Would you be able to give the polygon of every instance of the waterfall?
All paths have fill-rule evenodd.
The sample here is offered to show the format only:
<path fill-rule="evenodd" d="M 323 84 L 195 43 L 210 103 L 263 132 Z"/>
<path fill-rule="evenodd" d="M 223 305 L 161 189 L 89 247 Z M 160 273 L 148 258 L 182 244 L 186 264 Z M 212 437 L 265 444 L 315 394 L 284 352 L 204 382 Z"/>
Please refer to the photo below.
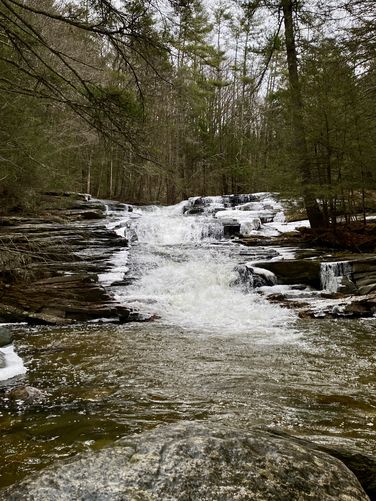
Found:
<path fill-rule="evenodd" d="M 320 272 L 321 286 L 323 290 L 334 293 L 339 291 L 340 288 L 345 277 L 350 280 L 352 276 L 352 267 L 350 262 L 346 261 L 340 261 L 342 262 L 321 263 Z"/>
<path fill-rule="evenodd" d="M 140 209 L 138 218 L 128 218 L 127 225 L 137 236 L 130 245 L 128 263 L 133 282 L 126 287 L 116 287 L 117 300 L 141 312 L 154 317 L 167 324 L 188 329 L 223 333 L 234 332 L 246 332 L 252 335 L 262 332 L 266 334 L 283 332 L 286 337 L 286 324 L 294 320 L 295 314 L 291 311 L 270 303 L 263 297 L 253 292 L 247 293 L 242 285 L 238 287 L 233 285 L 238 275 L 234 268 L 238 263 L 234 257 L 237 248 L 236 244 L 224 239 L 223 223 L 209 212 L 198 215 L 186 215 L 184 209 L 186 204 L 182 203 L 171 207 L 152 207 Z M 120 257 L 118 266 L 125 266 Z M 213 197 L 215 204 L 219 201 Z"/>

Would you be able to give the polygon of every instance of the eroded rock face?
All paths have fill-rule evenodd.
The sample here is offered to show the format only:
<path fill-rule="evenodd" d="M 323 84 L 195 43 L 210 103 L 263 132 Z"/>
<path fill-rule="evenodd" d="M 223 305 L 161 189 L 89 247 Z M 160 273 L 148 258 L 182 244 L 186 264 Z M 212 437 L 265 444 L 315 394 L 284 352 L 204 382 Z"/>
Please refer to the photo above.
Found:
<path fill-rule="evenodd" d="M 150 432 L 119 441 L 117 446 L 84 456 L 75 460 L 49 468 L 14 487 L 1 492 L 0 499 L 13 500 L 40 500 L 44 499 L 65 500 L 162 500 L 166 501 L 179 500 L 221 500 L 225 501 L 244 500 L 277 500 L 281 501 L 302 500 L 364 501 L 369 499 L 355 477 L 340 461 L 321 451 L 313 450 L 299 440 L 284 436 L 277 436 L 270 432 L 262 430 L 252 430 L 246 433 L 232 431 L 216 425 L 181 423 L 173 426 L 164 426 Z"/>
<path fill-rule="evenodd" d="M 277 277 L 279 283 L 291 285 L 296 284 L 303 284 L 311 286 L 317 289 L 320 288 L 320 261 L 315 261 L 300 259 L 294 260 L 286 260 L 267 262 L 260 262 L 256 263 L 257 267 L 266 269 L 274 273 Z"/>

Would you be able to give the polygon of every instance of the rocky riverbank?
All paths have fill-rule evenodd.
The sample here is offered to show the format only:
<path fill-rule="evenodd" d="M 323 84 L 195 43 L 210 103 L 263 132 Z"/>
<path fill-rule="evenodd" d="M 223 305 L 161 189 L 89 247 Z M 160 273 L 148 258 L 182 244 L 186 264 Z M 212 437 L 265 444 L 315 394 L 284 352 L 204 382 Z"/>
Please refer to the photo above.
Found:
<path fill-rule="evenodd" d="M 109 206 L 112 212 L 132 210 L 130 206 L 115 202 L 104 203 L 85 194 L 49 192 L 43 196 L 43 206 L 37 215 L 3 216 L 0 227 L 0 321 L 16 322 L 25 321 L 31 324 L 65 324 L 106 318 L 118 323 L 143 318 L 116 301 L 111 293 L 99 283 L 98 276 L 112 270 L 111 257 L 129 244 L 127 239 L 115 229 L 109 229 L 107 219 Z M 372 251 L 375 238 L 372 221 L 365 231 L 358 233 L 359 227 L 344 233 L 342 245 L 354 243 L 354 249 L 369 249 L 368 253 L 339 252 L 335 248 L 341 238 L 331 243 L 328 235 L 317 236 L 304 226 L 304 221 L 291 221 L 285 206 L 270 194 L 262 194 L 215 197 L 195 197 L 183 203 L 181 210 L 185 218 L 210 216 L 214 223 L 207 225 L 206 233 L 231 239 L 249 249 L 253 249 L 295 248 L 295 259 L 269 257 L 268 261 L 254 262 L 253 257 L 245 258 L 244 265 L 264 270 L 264 278 L 255 280 L 253 271 L 247 272 L 242 279 L 251 278 L 252 288 L 268 297 L 269 301 L 297 310 L 300 317 L 367 317 L 376 314 L 376 253 Z M 133 281 L 123 274 L 116 285 L 123 286 Z M 274 274 L 273 284 L 265 280 L 266 271 Z M 131 240 L 130 230 L 125 228 Z"/>
<path fill-rule="evenodd" d="M 61 194 L 49 193 L 43 196 L 43 208 L 35 215 L 14 215 L 1 218 L 0 233 L 0 322 L 16 322 L 25 321 L 32 324 L 66 324 L 103 318 L 125 321 L 129 318 L 130 311 L 114 301 L 113 297 L 98 282 L 98 274 L 105 272 L 110 268 L 109 260 L 114 252 L 127 245 L 127 241 L 106 227 L 105 221 L 107 208 L 104 203 L 84 194 L 70 193 Z M 112 203 L 113 207 L 124 211 L 125 205 Z"/>

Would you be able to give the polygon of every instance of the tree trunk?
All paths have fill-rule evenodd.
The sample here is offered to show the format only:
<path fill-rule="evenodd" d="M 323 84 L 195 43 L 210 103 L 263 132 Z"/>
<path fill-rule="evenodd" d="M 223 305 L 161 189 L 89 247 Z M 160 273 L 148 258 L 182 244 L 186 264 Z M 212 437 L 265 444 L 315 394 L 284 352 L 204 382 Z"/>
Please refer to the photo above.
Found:
<path fill-rule="evenodd" d="M 297 61 L 297 57 L 293 19 L 293 0 L 281 0 L 284 18 L 286 51 L 287 57 L 290 92 L 290 99 L 292 115 L 292 122 L 295 145 L 295 152 L 298 158 L 298 169 L 302 179 L 302 192 L 308 219 L 312 228 L 318 228 L 327 226 L 327 222 L 324 217 L 317 202 L 313 187 L 312 170 L 308 152 L 303 112 L 303 104 L 300 85 Z"/>

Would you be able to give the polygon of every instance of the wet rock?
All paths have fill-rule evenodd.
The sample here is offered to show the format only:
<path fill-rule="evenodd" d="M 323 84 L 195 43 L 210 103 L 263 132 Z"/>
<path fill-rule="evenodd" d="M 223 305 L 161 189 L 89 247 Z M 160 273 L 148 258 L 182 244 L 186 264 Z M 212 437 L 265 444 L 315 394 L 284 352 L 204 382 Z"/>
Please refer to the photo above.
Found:
<path fill-rule="evenodd" d="M 301 244 L 301 238 L 298 232 L 287 232 L 277 236 L 269 237 L 271 236 L 254 235 L 243 237 L 237 242 L 247 247 L 264 246 L 268 245 L 279 246 L 297 246 Z"/>
<path fill-rule="evenodd" d="M 376 292 L 376 280 L 375 283 L 372 283 L 367 285 L 359 286 L 357 290 L 360 295 L 367 295 L 373 292 Z"/>
<path fill-rule="evenodd" d="M 308 260 L 280 260 L 282 261 L 264 262 L 256 263 L 256 267 L 264 268 L 274 273 L 277 277 L 278 283 L 287 285 L 300 284 L 308 285 L 319 289 L 321 284 L 320 279 L 320 262 Z"/>
<path fill-rule="evenodd" d="M 89 220 L 102 219 L 105 217 L 105 212 L 101 210 L 83 210 L 85 211 L 81 211 L 80 215 L 81 219 L 85 220 Z"/>
<path fill-rule="evenodd" d="M 112 283 L 111 282 L 111 287 L 117 286 L 118 287 L 123 287 L 128 286 L 133 284 L 137 279 L 136 277 L 126 277 L 122 280 L 116 281 Z"/>
<path fill-rule="evenodd" d="M 78 273 L 73 275 L 57 276 L 35 281 L 28 284 L 15 284 L 8 288 L 1 298 L 0 309 L 0 318 L 10 322 L 25 321 L 34 324 L 62 325 L 99 318 L 107 318 L 118 317 L 123 322 L 126 317 L 126 309 L 117 304 L 106 290 L 97 283 L 97 275 L 85 273 Z"/>
<path fill-rule="evenodd" d="M 330 446 L 320 446 L 319 449 L 335 457 L 344 463 L 355 475 L 359 481 L 367 495 L 368 495 L 371 501 L 376 501 L 376 462 L 375 458 L 354 450 Z"/>
<path fill-rule="evenodd" d="M 48 191 L 43 194 L 49 197 L 67 197 L 74 200 L 81 200 L 88 201 L 91 199 L 91 195 L 86 193 L 71 192 L 53 191 Z"/>
<path fill-rule="evenodd" d="M 238 205 L 257 201 L 257 197 L 255 195 L 251 194 L 240 194 L 238 195 L 230 195 L 228 198 L 230 203 L 232 207 L 234 207 Z"/>
<path fill-rule="evenodd" d="M 301 307 L 304 307 L 298 312 L 299 318 L 325 318 L 329 317 L 336 318 L 362 318 L 373 317 L 376 313 L 376 292 L 365 296 L 346 296 L 338 293 L 330 295 L 325 293 L 321 296 L 325 298 L 325 302 L 321 305 L 319 300 L 316 300 L 316 304 L 314 308 L 306 307 L 306 304 L 301 303 Z M 333 301 L 329 302 L 331 298 Z"/>
<path fill-rule="evenodd" d="M 6 396 L 9 400 L 14 401 L 21 401 L 28 404 L 34 404 L 42 402 L 46 397 L 45 392 L 34 387 L 24 385 L 26 386 L 20 386 L 13 388 L 6 391 Z"/>
<path fill-rule="evenodd" d="M 271 286 L 275 285 L 277 280 L 275 275 L 271 272 L 265 269 L 257 268 L 245 263 L 246 264 L 241 264 L 235 267 L 234 271 L 238 273 L 239 277 L 233 281 L 232 285 L 237 286 L 241 286 L 247 291 L 260 287 L 267 286 Z"/>
<path fill-rule="evenodd" d="M 355 286 L 357 293 L 361 295 L 366 295 L 376 291 L 376 257 L 369 257 L 367 258 L 360 258 L 355 260 L 353 259 L 348 260 L 348 265 L 351 270 L 351 279 Z"/>
<path fill-rule="evenodd" d="M 185 215 L 194 215 L 203 214 L 204 212 L 204 208 L 202 207 L 193 207 L 191 208 L 190 208 L 185 211 Z"/>
<path fill-rule="evenodd" d="M 344 305 L 344 309 L 343 310 L 345 315 L 350 315 L 356 317 L 360 317 L 373 316 L 376 312 L 376 293 L 372 293 L 367 295 L 359 297 L 354 296 L 350 302 Z"/>
<path fill-rule="evenodd" d="M 360 292 L 359 291 L 357 287 L 353 281 L 349 278 L 345 276 L 343 276 L 338 286 L 338 292 L 344 294 L 354 294 L 358 292 Z"/>
<path fill-rule="evenodd" d="M 6 304 L 0 303 L 0 322 L 9 322 L 14 323 L 26 321 L 28 317 L 27 313 L 22 308 L 14 306 L 10 304 Z"/>
<path fill-rule="evenodd" d="M 253 430 L 246 432 L 236 432 L 216 425 L 181 423 L 176 425 L 160 427 L 153 431 L 121 440 L 115 446 L 48 468 L 13 487 L 6 489 L 1 493 L 0 498 L 8 501 L 52 499 L 59 500 L 134 500 L 139 499 L 172 501 L 181 500 L 231 501 L 236 500 L 282 500 L 305 499 L 343 501 L 366 501 L 368 498 L 355 476 L 341 461 L 320 450 L 315 450 L 293 437 L 279 436 L 264 430 Z"/>
<path fill-rule="evenodd" d="M 13 335 L 12 333 L 7 327 L 3 326 L 0 325 L 0 347 L 5 346 L 11 343 L 13 339 Z"/>
<path fill-rule="evenodd" d="M 366 454 L 357 450 L 329 444 L 327 445 L 320 445 L 301 438 L 294 437 L 294 441 L 300 443 L 309 449 L 324 452 L 338 459 L 345 464 L 348 469 L 353 472 L 359 481 L 366 493 L 372 501 L 376 499 L 376 459 L 368 454 Z M 269 432 L 276 436 L 284 437 L 288 439 L 291 437 L 287 434 L 279 431 L 269 430 Z"/>
<path fill-rule="evenodd" d="M 279 252 L 272 248 L 264 247 L 258 247 L 257 249 L 249 248 L 240 248 L 239 252 L 239 256 L 243 257 L 247 257 L 247 260 L 251 260 L 253 261 L 256 259 L 268 260 L 280 256 Z"/>
<path fill-rule="evenodd" d="M 374 257 L 369 257 L 371 258 L 353 260 L 352 265 L 352 270 L 355 276 L 357 275 L 374 273 L 376 272 L 376 258 Z"/>
<path fill-rule="evenodd" d="M 95 220 L 104 218 L 106 205 L 84 194 L 52 192 L 44 195 L 44 203 L 50 206 L 47 211 L 34 216 L 19 217 L 7 226 L 0 226 L 0 247 L 7 249 L 15 249 L 15 253 L 10 252 L 8 262 L 2 259 L 3 265 L 0 271 L 0 322 L 16 322 L 25 321 L 31 324 L 44 324 L 61 325 L 101 318 L 118 318 L 122 323 L 128 314 L 114 300 L 98 282 L 98 274 L 106 272 L 109 266 L 109 262 L 114 252 L 127 246 L 129 242 L 101 223 Z M 51 213 L 60 213 L 63 222 L 55 223 L 51 221 Z M 118 207 L 120 211 L 131 210 L 131 206 L 113 203 L 110 208 Z M 25 255 L 20 261 L 21 252 Z"/>
<path fill-rule="evenodd" d="M 4 353 L 0 351 L 0 369 L 5 368 L 6 366 L 6 360 L 5 355 Z"/>
<path fill-rule="evenodd" d="M 233 237 L 235 236 L 239 236 L 240 232 L 240 227 L 242 226 L 238 222 L 231 220 L 222 219 L 223 226 L 224 230 L 224 237 L 227 238 Z"/>

